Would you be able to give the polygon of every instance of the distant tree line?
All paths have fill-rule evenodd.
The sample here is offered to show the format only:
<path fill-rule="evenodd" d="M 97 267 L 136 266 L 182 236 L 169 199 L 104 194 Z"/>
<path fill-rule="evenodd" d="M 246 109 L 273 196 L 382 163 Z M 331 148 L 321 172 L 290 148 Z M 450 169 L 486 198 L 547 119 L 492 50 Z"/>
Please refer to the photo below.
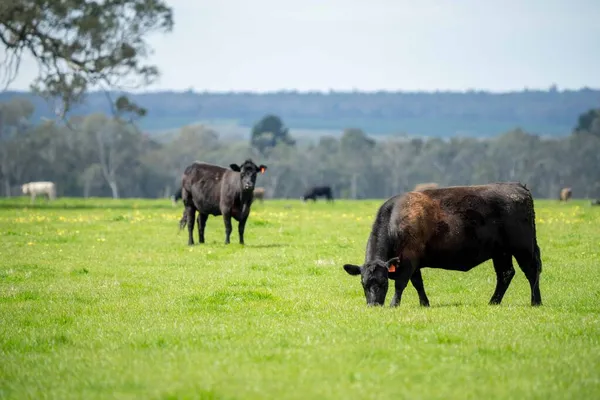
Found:
<path fill-rule="evenodd" d="M 268 114 L 253 124 L 249 141 L 222 140 L 217 132 L 200 125 L 184 126 L 169 141 L 159 142 L 118 118 L 98 113 L 70 118 L 68 126 L 59 125 L 53 121 L 33 122 L 34 106 L 25 98 L 16 98 L 0 104 L 0 180 L 2 193 L 7 196 L 20 195 L 20 184 L 30 181 L 49 180 L 56 182 L 59 196 L 167 197 L 178 187 L 183 169 L 196 159 L 226 166 L 233 162 L 238 163 L 249 157 L 268 166 L 268 172 L 258 179 L 257 186 L 265 186 L 267 198 L 299 198 L 306 187 L 316 184 L 331 184 L 337 198 L 383 198 L 411 189 L 419 182 L 436 182 L 443 186 L 476 184 L 498 181 L 520 181 L 526 183 L 537 198 L 558 198 L 561 187 L 571 186 L 575 198 L 600 197 L 600 111 L 596 109 L 586 111 L 574 119 L 572 132 L 568 137 L 548 139 L 516 129 L 490 139 L 461 138 L 439 139 L 408 138 L 401 136 L 390 136 L 376 140 L 357 128 L 345 128 L 339 137 L 325 136 L 310 144 L 298 144 L 293 137 L 293 133 L 276 114 Z"/>
<path fill-rule="evenodd" d="M 192 91 L 182 92 L 125 93 L 127 98 L 147 112 L 147 116 L 139 124 L 146 131 L 170 129 L 192 124 L 202 120 L 235 120 L 239 124 L 249 128 L 266 114 L 275 114 L 282 118 L 290 129 L 332 129 L 340 132 L 347 127 L 357 127 L 371 135 L 402 133 L 435 137 L 490 137 L 519 127 L 527 132 L 548 136 L 566 136 L 572 131 L 574 122 L 582 111 L 599 106 L 600 90 L 586 88 L 579 90 L 558 90 L 554 87 L 547 90 L 528 90 L 506 93 L 493 93 L 482 91 L 452 92 L 353 92 L 303 93 L 288 91 L 262 94 L 258 93 L 201 93 Z M 111 103 L 106 101 L 106 93 L 93 92 L 86 95 L 82 104 L 73 105 L 71 115 L 87 115 L 98 112 L 112 114 Z M 25 97 L 33 103 L 35 108 L 32 120 L 39 121 L 42 117 L 54 118 L 54 112 L 43 99 L 28 93 L 6 92 L 0 94 L 0 101 L 7 101 L 14 97 Z M 111 98 L 119 98 L 123 93 L 111 92 Z"/>

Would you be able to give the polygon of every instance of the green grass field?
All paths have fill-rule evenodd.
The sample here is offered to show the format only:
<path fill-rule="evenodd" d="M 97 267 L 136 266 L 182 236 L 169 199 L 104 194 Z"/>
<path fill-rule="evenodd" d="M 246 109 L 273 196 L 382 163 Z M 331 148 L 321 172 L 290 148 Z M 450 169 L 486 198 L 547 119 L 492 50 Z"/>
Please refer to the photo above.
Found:
<path fill-rule="evenodd" d="M 28 206 L 28 199 L 0 199 L 0 399 L 102 399 L 113 398 L 158 399 L 532 399 L 600 399 L 600 207 L 592 207 L 582 200 L 563 204 L 549 200 L 536 202 L 538 236 L 543 262 L 541 281 L 543 307 L 531 308 L 529 285 L 519 268 L 501 306 L 487 305 L 495 286 L 495 275 L 490 261 L 467 273 L 425 269 L 423 275 L 431 307 L 421 309 L 415 289 L 409 284 L 399 308 L 367 308 L 359 279 L 345 274 L 343 263 L 361 263 L 372 220 L 382 200 L 303 204 L 298 200 L 273 200 L 254 204 L 246 230 L 246 246 L 239 246 L 236 222 L 231 245 L 225 246 L 222 218 L 209 218 L 205 245 L 187 246 L 186 232 L 177 233 L 182 206 L 172 207 L 169 200 L 60 199 L 50 205 Z"/>

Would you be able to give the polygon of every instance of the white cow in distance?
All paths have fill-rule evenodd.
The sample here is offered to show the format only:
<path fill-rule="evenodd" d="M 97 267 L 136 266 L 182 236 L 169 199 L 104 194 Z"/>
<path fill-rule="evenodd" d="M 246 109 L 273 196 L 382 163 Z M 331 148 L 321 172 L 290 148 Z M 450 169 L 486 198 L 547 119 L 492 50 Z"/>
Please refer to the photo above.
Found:
<path fill-rule="evenodd" d="M 44 181 L 42 182 L 30 182 L 22 185 L 22 190 L 23 194 L 31 194 L 31 203 L 33 203 L 35 199 L 38 194 L 43 194 L 47 195 L 49 200 L 54 200 L 56 197 L 56 188 L 54 182 Z"/>

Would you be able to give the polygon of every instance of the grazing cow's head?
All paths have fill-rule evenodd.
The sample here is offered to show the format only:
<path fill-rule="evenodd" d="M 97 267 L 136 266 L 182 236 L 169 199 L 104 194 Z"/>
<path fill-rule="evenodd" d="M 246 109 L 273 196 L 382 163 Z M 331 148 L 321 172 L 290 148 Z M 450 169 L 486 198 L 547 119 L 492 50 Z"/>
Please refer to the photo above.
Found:
<path fill-rule="evenodd" d="M 361 281 L 365 294 L 367 305 L 383 305 L 385 300 L 388 289 L 388 280 L 390 277 L 390 273 L 395 273 L 399 263 L 399 258 L 395 257 L 385 262 L 380 260 L 376 260 L 369 262 L 362 266 L 346 264 L 343 267 L 346 272 L 351 275 L 361 275 Z"/>
<path fill-rule="evenodd" d="M 241 185 L 242 191 L 250 191 L 254 190 L 255 183 L 257 175 L 259 172 L 262 174 L 267 170 L 267 166 L 263 165 L 257 166 L 252 160 L 248 159 L 240 167 L 236 164 L 231 164 L 230 167 L 233 171 L 240 172 Z"/>

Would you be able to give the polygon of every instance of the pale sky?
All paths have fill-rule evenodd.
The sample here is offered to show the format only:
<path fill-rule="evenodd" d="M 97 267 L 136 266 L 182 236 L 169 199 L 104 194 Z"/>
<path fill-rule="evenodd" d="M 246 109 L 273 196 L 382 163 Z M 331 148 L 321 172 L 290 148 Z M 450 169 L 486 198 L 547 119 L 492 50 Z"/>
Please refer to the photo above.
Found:
<path fill-rule="evenodd" d="M 600 0 L 209 0 L 167 0 L 174 7 L 175 28 L 171 34 L 149 40 L 156 51 L 153 60 L 161 70 L 162 77 L 152 90 L 245 91 L 308 90 L 457 90 L 478 89 L 496 91 L 520 90 L 525 87 L 547 89 L 553 82 L 561 89 L 600 88 Z M 19 77 L 8 89 L 27 89 L 35 73 L 35 63 L 30 59 L 24 61 Z"/>

